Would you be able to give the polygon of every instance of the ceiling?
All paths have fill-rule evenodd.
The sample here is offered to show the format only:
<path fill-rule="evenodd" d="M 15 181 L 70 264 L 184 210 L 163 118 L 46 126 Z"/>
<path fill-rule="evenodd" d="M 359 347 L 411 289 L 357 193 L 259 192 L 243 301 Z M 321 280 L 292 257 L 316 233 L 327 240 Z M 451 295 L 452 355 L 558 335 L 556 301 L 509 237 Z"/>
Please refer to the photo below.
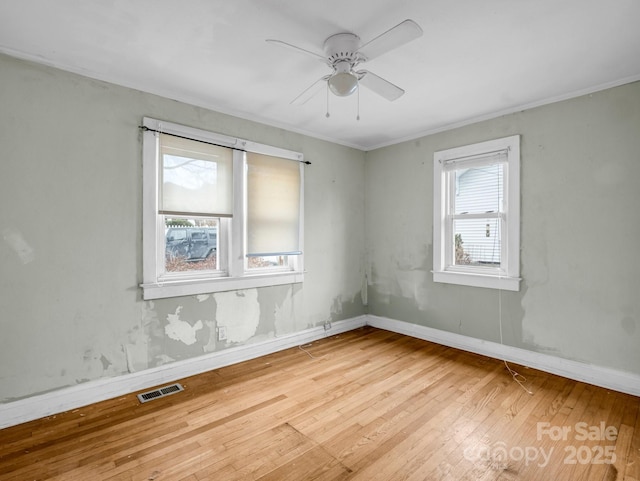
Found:
<path fill-rule="evenodd" d="M 241 117 L 361 149 L 368 150 L 483 119 L 633 81 L 640 80 L 640 0 L 303 0 L 17 0 L 0 2 L 0 52 Z M 358 116 L 358 95 L 343 97 L 328 96 L 330 117 L 326 118 L 328 97 L 325 89 L 302 106 L 290 102 L 319 78 L 331 72 L 328 66 L 315 58 L 264 41 L 273 38 L 322 54 L 324 39 L 336 33 L 353 32 L 365 43 L 406 19 L 413 19 L 425 33 L 419 38 L 363 64 L 365 68 L 403 88 L 407 92 L 393 103 L 361 87 Z"/>

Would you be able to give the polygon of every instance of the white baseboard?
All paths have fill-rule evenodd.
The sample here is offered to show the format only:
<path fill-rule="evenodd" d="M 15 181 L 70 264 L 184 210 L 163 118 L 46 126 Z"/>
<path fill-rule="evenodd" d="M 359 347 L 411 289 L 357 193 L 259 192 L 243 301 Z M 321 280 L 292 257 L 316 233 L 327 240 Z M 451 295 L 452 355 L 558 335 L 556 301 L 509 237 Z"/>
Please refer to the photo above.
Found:
<path fill-rule="evenodd" d="M 231 348 L 195 358 L 175 362 L 135 373 L 85 383 L 47 393 L 0 405 L 0 429 L 60 413 L 98 402 L 157 386 L 215 369 L 252 359 L 286 349 L 345 332 L 365 326 L 367 318 L 363 315 L 355 318 L 333 322 L 330 331 L 325 331 L 323 326 L 316 327 L 296 333 L 274 338 L 264 342 Z"/>
<path fill-rule="evenodd" d="M 479 339 L 405 322 L 377 316 L 367 315 L 367 325 L 398 333 L 498 359 L 504 360 L 601 387 L 633 395 L 640 396 L 640 375 L 636 374 L 561 358 L 550 355 Z"/>

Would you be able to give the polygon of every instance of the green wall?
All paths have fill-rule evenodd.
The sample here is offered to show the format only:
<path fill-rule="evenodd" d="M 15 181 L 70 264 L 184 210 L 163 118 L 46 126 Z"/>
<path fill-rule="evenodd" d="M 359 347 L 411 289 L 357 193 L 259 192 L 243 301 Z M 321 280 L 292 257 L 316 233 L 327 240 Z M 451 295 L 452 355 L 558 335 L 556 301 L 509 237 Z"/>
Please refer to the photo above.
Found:
<path fill-rule="evenodd" d="M 640 82 L 474 124 L 366 153 L 291 132 L 0 55 L 0 404 L 88 381 L 111 378 L 243 344 L 254 343 L 322 324 L 369 313 L 498 343 L 501 319 L 504 344 L 640 374 L 640 254 L 637 247 L 640 236 Z M 149 301 L 141 299 L 141 138 L 137 127 L 144 115 L 303 152 L 312 165 L 305 170 L 305 280 L 303 284 Z M 432 283 L 432 251 L 432 164 L 434 151 L 515 134 L 522 135 L 521 291 L 509 292 Z M 216 325 L 226 325 L 233 343 L 217 343 L 214 333 Z M 361 292 L 366 277 L 366 296 Z"/>
<path fill-rule="evenodd" d="M 432 135 L 367 153 L 366 180 L 366 242 L 369 313 L 499 343 L 501 320 L 504 344 L 569 359 L 640 374 L 640 143 L 640 82 L 565 101 L 559 102 Z M 521 272 L 522 280 L 520 293 L 433 283 L 432 278 L 432 233 L 433 155 L 435 151 L 516 134 L 521 134 Z"/>
<path fill-rule="evenodd" d="M 363 152 L 275 128 L 0 55 L 0 404 L 104 377 L 113 377 L 243 344 L 258 342 L 332 321 L 355 317 L 364 313 L 361 293 L 364 274 L 364 180 L 365 156 Z M 301 284 L 145 302 L 141 299 L 142 263 L 141 240 L 142 172 L 140 124 L 144 115 L 298 151 L 313 163 L 305 169 L 305 282 Z M 232 343 L 218 343 L 214 334 L 216 324 L 225 324 Z"/>

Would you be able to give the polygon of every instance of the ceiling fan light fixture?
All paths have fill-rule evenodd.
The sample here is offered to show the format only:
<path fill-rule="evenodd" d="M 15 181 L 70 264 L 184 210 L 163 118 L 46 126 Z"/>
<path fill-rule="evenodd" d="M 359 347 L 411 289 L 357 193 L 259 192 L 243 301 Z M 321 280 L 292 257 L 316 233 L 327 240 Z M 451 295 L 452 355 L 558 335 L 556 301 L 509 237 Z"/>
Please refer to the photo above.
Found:
<path fill-rule="evenodd" d="M 350 73 L 340 72 L 330 77 L 328 80 L 329 89 L 336 95 L 342 97 L 348 96 L 354 93 L 358 87 L 358 80 L 356 76 Z"/>

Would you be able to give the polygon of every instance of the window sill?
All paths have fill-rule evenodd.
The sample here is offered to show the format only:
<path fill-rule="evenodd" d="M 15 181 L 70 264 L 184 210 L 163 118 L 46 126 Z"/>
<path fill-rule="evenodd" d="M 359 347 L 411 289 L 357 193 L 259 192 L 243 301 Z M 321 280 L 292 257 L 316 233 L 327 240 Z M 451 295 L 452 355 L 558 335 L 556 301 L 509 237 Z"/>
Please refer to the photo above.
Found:
<path fill-rule="evenodd" d="M 150 300 L 164 298 L 206 294 L 218 292 L 282 285 L 298 283 L 302 283 L 304 279 L 304 273 L 300 272 L 278 272 L 280 273 L 256 274 L 233 278 L 226 277 L 222 278 L 200 279 L 186 279 L 166 281 L 159 283 L 149 283 L 141 284 L 143 291 L 143 300 Z"/>
<path fill-rule="evenodd" d="M 475 287 L 488 288 L 515 291 L 519 291 L 521 278 L 517 277 L 503 277 L 491 275 L 463 272 L 437 271 L 433 271 L 433 282 L 461 285 Z"/>

